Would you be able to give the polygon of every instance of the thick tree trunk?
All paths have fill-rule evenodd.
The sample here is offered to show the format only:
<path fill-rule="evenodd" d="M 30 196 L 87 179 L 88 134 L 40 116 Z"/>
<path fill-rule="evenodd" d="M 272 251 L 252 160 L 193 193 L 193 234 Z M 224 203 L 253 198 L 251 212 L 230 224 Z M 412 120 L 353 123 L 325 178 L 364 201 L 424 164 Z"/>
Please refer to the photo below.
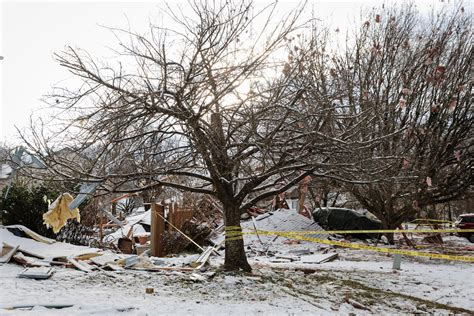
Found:
<path fill-rule="evenodd" d="M 389 219 L 386 219 L 382 221 L 382 229 L 387 230 L 393 230 L 397 229 L 400 225 L 399 221 L 393 221 Z M 394 243 L 394 233 L 385 233 L 385 235 L 387 238 L 389 244 L 393 245 Z"/>
<path fill-rule="evenodd" d="M 225 243 L 225 262 L 224 266 L 225 270 L 230 271 L 242 270 L 245 271 L 250 272 L 251 268 L 249 264 L 245 253 L 243 236 L 238 232 L 241 232 L 239 207 L 235 205 L 224 205 L 224 218 L 226 230 L 229 232 L 226 236 Z"/>

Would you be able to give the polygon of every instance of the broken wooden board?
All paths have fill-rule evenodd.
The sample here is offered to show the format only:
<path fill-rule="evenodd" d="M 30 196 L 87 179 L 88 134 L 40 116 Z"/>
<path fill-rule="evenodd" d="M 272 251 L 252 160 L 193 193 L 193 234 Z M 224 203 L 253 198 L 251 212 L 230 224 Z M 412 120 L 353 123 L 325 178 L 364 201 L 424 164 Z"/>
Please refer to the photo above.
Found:
<path fill-rule="evenodd" d="M 33 257 L 27 256 L 20 252 L 17 252 L 13 257 L 14 261 L 24 266 L 31 267 L 51 267 L 50 263 L 46 260 L 41 260 Z"/>
<path fill-rule="evenodd" d="M 103 266 L 109 263 L 113 263 L 118 260 L 122 258 L 122 257 L 116 254 L 112 253 L 108 254 L 106 254 L 90 258 L 91 261 L 95 264 L 100 265 L 98 266 Z"/>
<path fill-rule="evenodd" d="M 312 263 L 319 264 L 336 259 L 339 255 L 336 253 L 329 253 L 327 254 L 319 254 L 305 255 L 301 256 L 299 261 L 303 263 Z"/>
<path fill-rule="evenodd" d="M 196 269 L 199 269 L 203 267 L 209 259 L 210 256 L 214 249 L 212 246 L 209 246 L 205 251 L 201 253 L 201 254 L 196 261 L 191 263 L 191 266 Z"/>
<path fill-rule="evenodd" d="M 85 253 L 87 254 L 78 255 L 73 257 L 77 260 L 88 260 L 95 257 L 103 255 L 99 253 Z"/>
<path fill-rule="evenodd" d="M 275 258 L 279 259 L 283 259 L 289 261 L 287 260 L 292 261 L 299 261 L 300 259 L 300 257 L 295 255 L 276 255 Z"/>
<path fill-rule="evenodd" d="M 0 263 L 8 263 L 17 251 L 19 248 L 19 246 L 17 246 L 13 247 L 5 243 L 3 243 L 2 252 L 1 250 L 0 257 Z"/>
<path fill-rule="evenodd" d="M 122 267 L 116 264 L 112 263 L 108 263 L 101 267 L 101 269 L 105 270 L 118 271 L 122 271 L 126 270 Z"/>
<path fill-rule="evenodd" d="M 53 272 L 53 268 L 41 267 L 34 267 L 32 268 L 27 268 L 21 271 L 18 275 L 19 278 L 40 279 L 46 279 L 50 278 Z"/>
<path fill-rule="evenodd" d="M 94 266 L 90 265 L 84 261 L 76 260 L 75 258 L 69 257 L 68 260 L 73 266 L 80 270 L 84 272 L 92 272 L 95 268 Z"/>
<path fill-rule="evenodd" d="M 148 268 L 133 268 L 133 270 L 142 271 L 158 272 L 165 271 L 170 271 L 189 272 L 195 272 L 196 270 L 197 269 L 186 267 L 162 267 L 156 266 L 158 267 Z"/>
<path fill-rule="evenodd" d="M 117 262 L 117 264 L 125 266 L 123 267 L 125 268 L 130 268 L 137 264 L 140 260 L 140 257 L 135 255 L 136 256 L 132 256 L 124 258 Z"/>

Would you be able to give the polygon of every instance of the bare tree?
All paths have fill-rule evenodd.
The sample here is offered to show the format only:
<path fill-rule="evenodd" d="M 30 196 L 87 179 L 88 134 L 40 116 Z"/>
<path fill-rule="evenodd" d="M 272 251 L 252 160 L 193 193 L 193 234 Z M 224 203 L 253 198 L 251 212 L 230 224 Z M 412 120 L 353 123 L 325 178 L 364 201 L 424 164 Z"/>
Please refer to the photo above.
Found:
<path fill-rule="evenodd" d="M 344 88 L 343 101 L 355 112 L 365 109 L 371 109 L 377 114 L 367 127 L 366 136 L 377 138 L 383 135 L 392 135 L 379 145 L 363 152 L 355 158 L 364 162 L 362 169 L 379 161 L 383 167 L 377 172 L 369 175 L 373 182 L 346 186 L 362 205 L 379 218 L 386 229 L 393 229 L 417 213 L 420 208 L 427 205 L 449 201 L 460 197 L 473 182 L 473 127 L 472 89 L 473 79 L 472 58 L 473 54 L 472 17 L 460 6 L 453 13 L 446 9 L 427 18 L 421 16 L 411 7 L 403 9 L 378 9 L 372 12 L 369 19 L 363 23 L 355 35 L 348 37 L 344 55 L 334 59 L 333 77 L 335 82 Z M 396 130 L 404 132 L 394 134 Z"/>
<path fill-rule="evenodd" d="M 321 177 L 339 178 L 341 174 L 357 171 L 353 163 L 345 163 L 357 150 L 375 145 L 381 141 L 372 136 L 367 143 L 359 137 L 360 126 L 352 123 L 358 118 L 365 122 L 373 114 L 371 110 L 354 114 L 344 109 L 345 105 L 326 102 L 334 96 L 312 98 L 314 82 L 301 80 L 306 50 L 293 47 L 291 51 L 297 57 L 290 63 L 286 62 L 288 50 L 303 29 L 297 24 L 303 8 L 299 8 L 274 23 L 275 4 L 256 12 L 252 3 L 227 1 L 220 4 L 190 3 L 195 19 L 168 11 L 173 21 L 173 29 L 152 25 L 149 35 L 141 35 L 128 30 L 113 30 L 121 42 L 118 54 L 120 61 L 115 65 L 100 63 L 85 52 L 71 48 L 56 56 L 58 62 L 82 82 L 79 89 L 57 88 L 51 98 L 52 104 L 59 113 L 50 122 L 36 125 L 32 131 L 32 137 L 26 138 L 29 148 L 43 158 L 52 179 L 101 182 L 101 188 L 109 192 L 145 191 L 162 185 L 186 191 L 211 195 L 221 201 L 226 227 L 240 231 L 240 214 L 258 202 L 290 188 L 310 174 Z M 225 237 L 225 268 L 249 270 L 242 239 Z M 55 155 L 56 151 L 66 146 L 73 148 L 72 155 Z M 132 162 L 136 171 L 126 172 L 120 167 Z M 341 122 L 334 126 L 335 119 Z"/>

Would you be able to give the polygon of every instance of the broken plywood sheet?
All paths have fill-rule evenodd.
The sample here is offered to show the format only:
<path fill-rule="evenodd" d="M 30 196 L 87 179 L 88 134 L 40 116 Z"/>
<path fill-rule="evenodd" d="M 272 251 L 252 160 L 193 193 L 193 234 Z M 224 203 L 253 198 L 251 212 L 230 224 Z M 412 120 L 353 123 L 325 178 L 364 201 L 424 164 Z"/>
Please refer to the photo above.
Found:
<path fill-rule="evenodd" d="M 44 259 L 47 258 L 62 258 L 100 252 L 99 249 L 82 246 L 78 246 L 61 242 L 55 242 L 51 244 L 48 244 L 28 238 L 19 237 L 10 232 L 6 227 L 0 226 L 0 241 L 14 247 L 19 246 L 19 250 L 25 254 Z"/>
<path fill-rule="evenodd" d="M 39 268 L 27 268 L 21 271 L 18 275 L 19 278 L 42 279 L 46 279 L 50 278 L 53 272 L 53 268 L 41 267 Z"/>
<path fill-rule="evenodd" d="M 48 238 L 41 235 L 22 225 L 8 225 L 10 226 L 5 226 L 6 228 L 11 229 L 17 229 L 24 233 L 24 234 L 37 241 L 49 244 L 51 244 L 57 242 L 53 239 Z"/>

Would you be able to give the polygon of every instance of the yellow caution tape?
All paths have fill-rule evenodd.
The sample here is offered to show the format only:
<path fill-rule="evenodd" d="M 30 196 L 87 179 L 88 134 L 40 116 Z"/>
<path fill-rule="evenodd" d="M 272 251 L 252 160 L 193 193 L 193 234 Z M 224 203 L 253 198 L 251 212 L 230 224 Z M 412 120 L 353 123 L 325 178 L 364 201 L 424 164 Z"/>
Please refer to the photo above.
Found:
<path fill-rule="evenodd" d="M 286 233 L 296 235 L 323 234 L 362 234 L 360 233 L 369 234 L 396 233 L 466 233 L 470 233 L 474 232 L 474 229 L 465 229 L 461 230 L 457 229 L 408 229 L 404 230 L 332 230 L 324 231 L 326 230 L 316 231 L 293 231 L 287 232 L 282 230 L 281 233 Z M 280 233 L 278 230 L 277 233 Z"/>
<path fill-rule="evenodd" d="M 323 234 L 371 234 L 394 233 L 457 233 L 474 233 L 474 229 L 408 229 L 402 230 L 398 229 L 394 230 L 383 229 L 381 230 L 328 230 L 306 231 L 272 231 L 272 233 L 278 234 L 280 233 L 285 234 L 300 235 Z M 230 226 L 225 229 L 226 233 L 227 234 L 239 231 L 241 231 L 241 228 L 236 226 Z M 264 232 L 264 231 L 257 230 L 257 233 Z"/>
<path fill-rule="evenodd" d="M 448 223 L 455 223 L 452 221 L 445 220 L 431 219 L 423 218 L 420 218 L 416 219 L 410 222 L 410 223 L 417 222 L 431 222 Z"/>
<path fill-rule="evenodd" d="M 320 234 L 325 231 L 301 232 L 281 232 L 265 231 L 259 230 L 255 232 L 242 232 L 240 227 L 235 226 L 226 228 L 226 240 L 228 241 L 241 240 L 245 234 L 250 235 L 256 235 L 257 233 L 263 235 L 276 235 L 294 239 L 307 241 L 330 245 L 354 249 L 375 251 L 376 252 L 391 254 L 396 254 L 419 257 L 426 257 L 436 259 L 441 259 L 459 261 L 470 262 L 474 263 L 474 257 L 468 256 L 447 255 L 443 254 L 431 253 L 409 250 L 394 249 L 382 247 L 371 246 L 346 242 L 329 240 L 303 236 L 310 234 Z M 474 232 L 474 230 L 420 230 L 423 232 Z M 412 230 L 381 230 L 384 232 L 395 232 L 399 233 L 404 232 L 409 232 Z M 352 231 L 337 231 L 346 233 Z M 332 233 L 335 231 L 326 231 L 326 233 L 330 232 Z M 418 230 L 414 230 L 412 231 L 419 232 Z M 368 231 L 373 233 L 375 231 Z"/>
<path fill-rule="evenodd" d="M 459 261 L 469 262 L 474 263 L 474 257 L 470 256 L 461 256 L 440 254 L 423 252 L 408 250 L 394 249 L 382 247 L 371 246 L 359 244 L 354 244 L 346 242 L 326 240 L 317 238 L 304 237 L 304 236 L 287 235 L 286 237 L 302 240 L 314 242 L 331 245 L 338 246 L 346 248 L 368 250 L 383 253 L 396 254 L 419 257 L 426 257 L 436 259 L 441 259 Z"/>
<path fill-rule="evenodd" d="M 225 229 L 225 231 L 242 230 L 243 229 L 239 226 L 226 226 Z"/>

